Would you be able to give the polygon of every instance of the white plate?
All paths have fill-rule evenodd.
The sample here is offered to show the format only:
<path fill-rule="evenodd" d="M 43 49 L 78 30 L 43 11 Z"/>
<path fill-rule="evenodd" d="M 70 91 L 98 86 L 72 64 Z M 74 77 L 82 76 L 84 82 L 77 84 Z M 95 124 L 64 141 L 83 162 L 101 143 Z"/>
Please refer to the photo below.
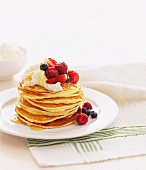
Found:
<path fill-rule="evenodd" d="M 116 117 L 118 113 L 118 109 L 116 103 L 109 97 L 104 94 L 89 88 L 83 88 L 84 93 L 86 101 L 90 101 L 91 102 L 93 106 L 93 110 L 98 111 L 99 107 L 101 111 L 101 112 L 98 117 L 98 118 L 93 119 L 89 118 L 89 120 L 86 125 L 81 125 L 75 124 L 64 127 L 52 129 L 37 130 L 33 130 L 29 127 L 23 124 L 18 124 L 11 121 L 12 118 L 15 114 L 15 108 L 17 95 L 17 89 L 11 89 L 4 91 L 0 93 L 0 131 L 13 135 L 28 138 L 54 139 L 69 138 L 77 137 L 85 135 L 101 130 L 101 129 L 106 127 L 113 122 Z"/>

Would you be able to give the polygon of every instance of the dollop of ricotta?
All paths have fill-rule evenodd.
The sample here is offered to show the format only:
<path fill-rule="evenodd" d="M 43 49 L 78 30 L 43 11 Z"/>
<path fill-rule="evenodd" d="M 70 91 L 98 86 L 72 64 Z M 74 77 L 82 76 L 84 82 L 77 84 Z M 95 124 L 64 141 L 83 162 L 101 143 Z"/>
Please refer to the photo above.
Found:
<path fill-rule="evenodd" d="M 40 65 L 38 64 L 36 65 L 34 65 L 29 68 L 22 77 L 23 83 L 24 81 L 24 86 L 22 87 L 29 86 L 39 85 L 41 86 L 48 90 L 56 92 L 57 91 L 62 91 L 63 89 L 60 82 L 58 82 L 55 84 L 50 84 L 46 83 L 47 78 L 46 77 L 44 71 L 40 70 Z"/>
<path fill-rule="evenodd" d="M 51 91 L 55 91 L 53 92 L 58 91 L 62 91 L 63 89 L 60 82 L 58 82 L 55 84 L 49 84 L 45 82 L 44 85 L 45 88 Z"/>

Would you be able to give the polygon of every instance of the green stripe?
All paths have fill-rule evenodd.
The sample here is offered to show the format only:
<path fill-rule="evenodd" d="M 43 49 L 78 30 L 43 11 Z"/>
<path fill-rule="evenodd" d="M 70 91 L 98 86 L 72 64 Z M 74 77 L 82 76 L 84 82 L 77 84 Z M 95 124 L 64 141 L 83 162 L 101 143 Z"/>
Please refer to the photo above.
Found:
<path fill-rule="evenodd" d="M 95 150 L 92 143 L 90 142 L 88 142 L 88 146 L 90 147 L 90 151 L 94 152 Z"/>
<path fill-rule="evenodd" d="M 83 152 L 87 152 L 86 151 L 84 147 L 84 144 L 82 143 L 80 143 L 81 148 Z"/>
<path fill-rule="evenodd" d="M 97 146 L 93 143 L 95 142 L 92 142 L 92 146 L 93 146 L 95 151 L 97 151 Z"/>
<path fill-rule="evenodd" d="M 88 146 L 88 143 L 86 142 L 82 144 L 85 146 L 87 152 L 90 152 L 90 150 Z"/>
<path fill-rule="evenodd" d="M 79 151 L 78 147 L 76 143 L 73 143 L 74 146 L 77 152 L 80 153 L 80 149 Z"/>
<path fill-rule="evenodd" d="M 121 137 L 135 136 L 140 135 L 145 135 L 146 133 L 146 126 L 133 126 L 131 127 L 115 127 L 106 129 L 102 129 L 102 130 L 91 134 L 80 137 L 67 139 L 58 139 L 52 140 L 34 139 L 27 138 L 29 139 L 27 139 L 29 147 L 33 147 L 35 146 L 39 147 L 44 146 L 50 146 L 59 144 L 68 143 L 82 143 L 95 141 L 99 141 L 101 140 L 114 138 Z"/>
<path fill-rule="evenodd" d="M 101 151 L 103 149 L 99 142 L 97 140 L 96 142 L 100 149 Z"/>

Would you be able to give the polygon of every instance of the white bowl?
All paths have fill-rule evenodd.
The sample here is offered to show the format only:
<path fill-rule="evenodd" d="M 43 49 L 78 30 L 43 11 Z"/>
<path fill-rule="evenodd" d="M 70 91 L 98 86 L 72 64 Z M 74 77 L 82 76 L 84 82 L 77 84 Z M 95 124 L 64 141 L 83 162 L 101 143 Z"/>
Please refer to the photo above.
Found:
<path fill-rule="evenodd" d="M 20 72 L 23 68 L 25 64 L 27 56 L 26 58 L 26 51 L 25 49 L 21 48 L 24 50 L 25 50 L 25 55 L 15 58 L 11 59 L 0 59 L 0 80 L 7 80 L 12 79 L 14 75 Z"/>

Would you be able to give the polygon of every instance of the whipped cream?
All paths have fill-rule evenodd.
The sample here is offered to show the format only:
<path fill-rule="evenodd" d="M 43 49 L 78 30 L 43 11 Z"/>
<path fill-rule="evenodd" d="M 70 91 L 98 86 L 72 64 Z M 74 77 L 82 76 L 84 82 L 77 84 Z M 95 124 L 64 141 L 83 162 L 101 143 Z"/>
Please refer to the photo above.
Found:
<path fill-rule="evenodd" d="M 30 82 L 30 86 L 33 86 L 38 84 L 39 82 L 39 72 L 38 71 L 34 71 L 32 75 L 32 80 Z"/>
<path fill-rule="evenodd" d="M 24 87 L 26 86 L 30 86 L 39 85 L 44 87 L 45 89 L 56 92 L 57 91 L 62 91 L 63 89 L 60 82 L 58 82 L 55 84 L 50 84 L 46 83 L 47 78 L 46 77 L 44 73 L 44 71 L 40 70 L 40 65 L 38 64 L 34 65 L 32 65 L 28 70 L 27 69 L 25 73 L 22 77 L 23 82 L 24 80 Z"/>
<path fill-rule="evenodd" d="M 22 48 L 10 45 L 8 45 L 4 43 L 2 44 L 0 44 L 0 59 L 3 60 L 13 59 L 19 57 L 20 57 L 26 54 L 26 51 Z"/>

